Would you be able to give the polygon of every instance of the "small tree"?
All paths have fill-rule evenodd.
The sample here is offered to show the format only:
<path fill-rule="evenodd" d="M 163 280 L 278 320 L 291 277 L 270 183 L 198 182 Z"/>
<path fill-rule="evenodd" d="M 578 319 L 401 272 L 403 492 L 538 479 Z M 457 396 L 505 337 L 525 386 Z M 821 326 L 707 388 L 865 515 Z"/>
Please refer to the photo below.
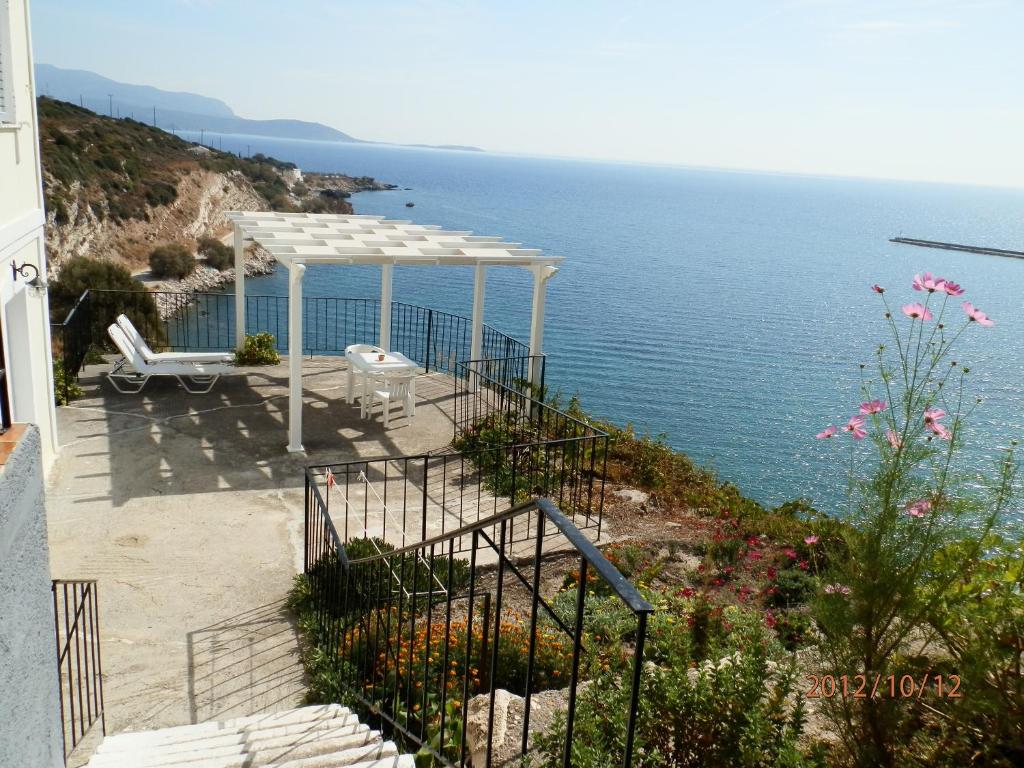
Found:
<path fill-rule="evenodd" d="M 58 276 L 49 286 L 51 322 L 58 324 L 63 323 L 68 314 L 86 291 L 90 291 L 83 317 L 88 317 L 88 333 L 92 344 L 102 346 L 107 344 L 107 328 L 119 314 L 125 313 L 153 347 L 166 344 L 165 330 L 155 301 L 142 283 L 132 277 L 127 268 L 112 262 L 78 256 L 65 263 Z"/>
<path fill-rule="evenodd" d="M 192 254 L 182 245 L 174 243 L 159 246 L 150 253 L 149 262 L 153 276 L 159 278 L 167 278 L 182 279 L 192 273 L 195 268 L 195 260 Z"/>
<path fill-rule="evenodd" d="M 1006 452 L 987 494 L 977 492 L 978 482 L 955 470 L 965 418 L 980 400 L 966 398 L 964 384 L 970 371 L 953 356 L 954 344 L 971 325 L 992 326 L 993 322 L 969 302 L 961 303 L 966 319 L 955 331 L 947 329 L 949 300 L 965 292 L 958 284 L 927 274 L 914 277 L 913 288 L 925 294 L 924 301 L 905 304 L 894 314 L 879 285 L 872 288 L 882 299 L 894 347 L 880 346 L 876 350 L 878 381 L 862 381 L 863 404 L 841 429 L 832 425 L 816 436 L 825 440 L 845 431 L 850 437 L 848 500 L 842 542 L 810 536 L 805 542 L 831 563 L 816 605 L 825 675 L 850 681 L 850 691 L 822 700 L 853 762 L 859 766 L 896 766 L 921 757 L 920 725 L 907 701 L 918 694 L 900 687 L 909 675 L 919 690 L 931 669 L 922 651 L 934 637 L 928 626 L 938 607 L 954 596 L 961 573 L 974 569 L 983 559 L 985 540 L 1008 504 L 1015 467 L 1011 448 Z M 958 570 L 936 568 L 937 560 L 952 542 L 958 542 Z"/>
<path fill-rule="evenodd" d="M 233 249 L 221 241 L 211 236 L 204 236 L 198 241 L 197 250 L 198 254 L 204 257 L 207 265 L 215 269 L 222 270 L 228 269 L 234 266 L 234 253 Z"/>

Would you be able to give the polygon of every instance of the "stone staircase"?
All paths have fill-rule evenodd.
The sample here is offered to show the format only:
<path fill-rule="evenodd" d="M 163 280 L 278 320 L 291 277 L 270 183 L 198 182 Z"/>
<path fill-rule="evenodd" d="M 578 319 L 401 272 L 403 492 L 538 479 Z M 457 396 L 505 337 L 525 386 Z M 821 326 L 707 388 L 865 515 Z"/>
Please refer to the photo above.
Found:
<path fill-rule="evenodd" d="M 356 715 L 339 704 L 303 707 L 273 714 L 267 714 L 147 731 L 127 732 L 106 737 L 86 765 L 90 768 L 415 768 L 412 755 L 401 755 L 393 742 L 383 740 L 380 733 L 360 723 Z"/>

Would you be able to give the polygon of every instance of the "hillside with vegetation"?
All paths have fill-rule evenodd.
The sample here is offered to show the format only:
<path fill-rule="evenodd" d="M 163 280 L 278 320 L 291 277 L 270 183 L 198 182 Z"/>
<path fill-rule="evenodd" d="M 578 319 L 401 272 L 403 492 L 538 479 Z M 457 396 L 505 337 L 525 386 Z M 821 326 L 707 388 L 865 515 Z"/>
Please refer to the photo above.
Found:
<path fill-rule="evenodd" d="M 51 276 L 55 276 L 69 259 L 79 256 L 113 260 L 135 270 L 144 266 L 153 247 L 176 242 L 194 252 L 201 237 L 221 237 L 230 229 L 224 213 L 229 210 L 262 210 L 352 213 L 349 195 L 360 190 L 388 188 L 370 179 L 337 175 L 301 174 L 294 164 L 261 155 L 244 158 L 185 141 L 157 128 L 129 119 L 112 119 L 71 104 L 47 98 L 39 98 L 40 137 L 47 216 L 47 241 Z"/>

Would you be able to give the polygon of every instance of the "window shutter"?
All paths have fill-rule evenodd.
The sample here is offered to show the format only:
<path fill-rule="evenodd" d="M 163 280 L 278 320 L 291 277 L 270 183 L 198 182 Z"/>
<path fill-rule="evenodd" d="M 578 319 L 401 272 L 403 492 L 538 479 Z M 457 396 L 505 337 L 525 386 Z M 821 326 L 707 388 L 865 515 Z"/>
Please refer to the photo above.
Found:
<path fill-rule="evenodd" d="M 0 0 L 0 123 L 11 123 L 15 122 L 13 85 L 11 79 L 12 62 L 11 39 L 11 29 L 9 0 Z"/>

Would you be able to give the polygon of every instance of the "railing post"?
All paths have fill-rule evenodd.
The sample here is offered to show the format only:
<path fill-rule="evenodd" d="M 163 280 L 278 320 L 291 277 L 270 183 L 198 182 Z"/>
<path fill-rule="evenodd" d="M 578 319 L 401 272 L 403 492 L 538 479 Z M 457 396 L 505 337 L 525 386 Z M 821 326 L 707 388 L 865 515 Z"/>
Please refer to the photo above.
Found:
<path fill-rule="evenodd" d="M 430 362 L 431 342 L 433 319 L 433 309 L 427 309 L 427 323 L 425 349 L 425 361 L 424 365 L 425 369 L 425 373 L 429 373 L 430 369 Z"/>
<path fill-rule="evenodd" d="M 307 469 L 305 477 L 304 530 L 304 573 L 308 574 L 310 569 L 309 558 L 309 540 L 310 524 L 311 502 L 310 481 L 309 470 Z"/>
<path fill-rule="evenodd" d="M 633 749 L 641 683 L 642 683 L 643 657 L 648 616 L 647 612 L 640 612 L 637 617 L 638 624 L 637 637 L 634 654 L 634 666 L 632 676 L 632 686 L 630 702 L 630 710 L 628 718 L 623 768 L 631 768 Z"/>

